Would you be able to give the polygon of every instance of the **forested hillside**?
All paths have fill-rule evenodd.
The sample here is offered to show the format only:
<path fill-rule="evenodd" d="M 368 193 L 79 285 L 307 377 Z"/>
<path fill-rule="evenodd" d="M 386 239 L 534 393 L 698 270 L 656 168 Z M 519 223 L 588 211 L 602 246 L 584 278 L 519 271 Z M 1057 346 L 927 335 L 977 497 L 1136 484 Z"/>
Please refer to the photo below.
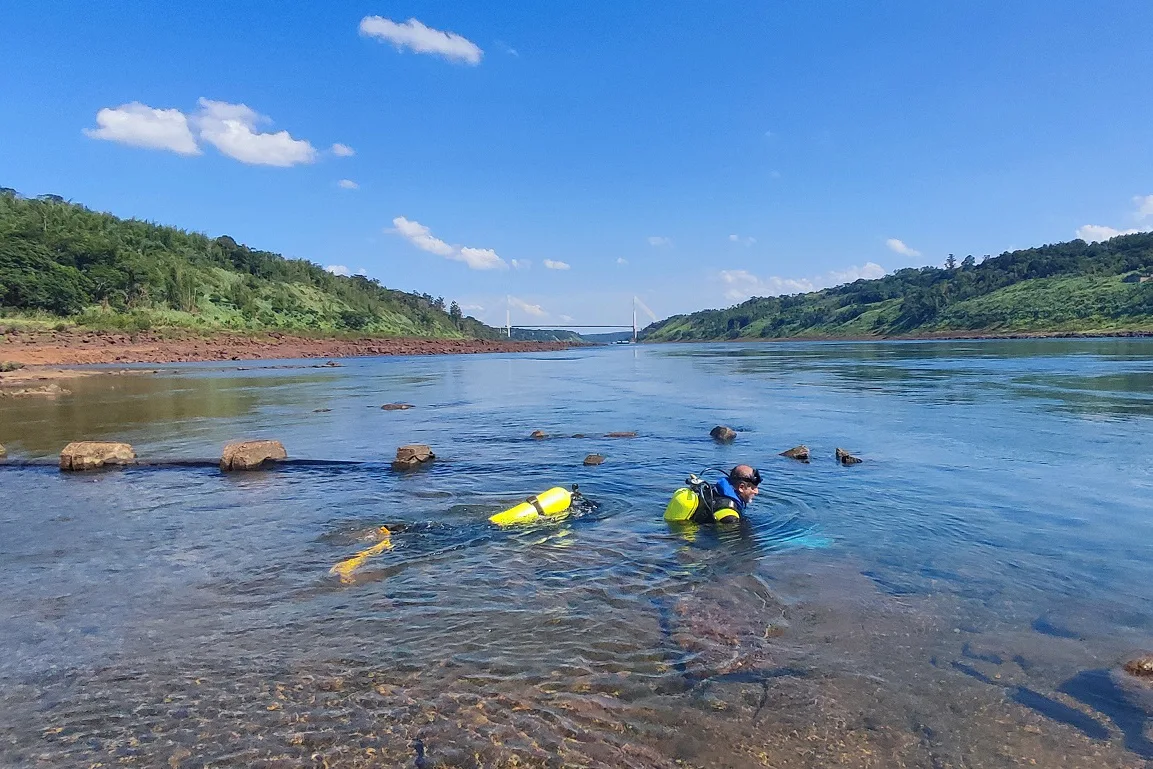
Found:
<path fill-rule="evenodd" d="M 455 303 L 446 308 L 444 299 L 387 289 L 371 278 L 334 276 L 312 262 L 249 248 L 226 236 L 213 238 L 147 222 L 96 212 L 51 195 L 28 200 L 9 188 L 0 188 L 0 315 L 49 314 L 90 326 L 141 329 L 165 325 L 212 329 L 252 330 L 269 329 L 363 333 L 396 336 L 497 338 L 498 331 L 462 315 Z"/>
<path fill-rule="evenodd" d="M 806 294 L 752 299 L 725 310 L 709 310 L 670 317 L 645 329 L 640 338 L 651 341 L 705 340 L 749 338 L 907 336 L 958 333 L 1073 332 L 1153 330 L 1153 280 L 1144 280 L 1153 274 L 1153 233 L 1140 233 L 1091 244 L 1080 240 L 1005 253 L 979 262 L 971 255 L 958 262 L 951 255 L 946 267 L 907 268 L 878 279 L 860 281 Z"/>

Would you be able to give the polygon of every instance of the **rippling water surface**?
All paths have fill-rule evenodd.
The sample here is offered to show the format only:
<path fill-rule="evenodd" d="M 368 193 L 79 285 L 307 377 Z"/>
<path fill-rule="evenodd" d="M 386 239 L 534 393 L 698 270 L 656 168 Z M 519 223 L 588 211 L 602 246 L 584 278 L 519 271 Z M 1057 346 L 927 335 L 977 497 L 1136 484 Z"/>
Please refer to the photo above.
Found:
<path fill-rule="evenodd" d="M 213 458 L 228 439 L 282 439 L 293 458 L 330 461 L 227 476 L 210 467 L 159 467 L 63 476 L 51 466 L 10 463 L 0 475 L 0 765 L 37 767 L 524 766 L 1146 766 L 1153 758 L 1153 690 L 1119 673 L 1118 662 L 1153 645 L 1153 341 L 1111 340 L 610 347 L 553 354 L 354 359 L 335 369 L 174 366 L 155 376 L 96 377 L 69 383 L 72 394 L 55 401 L 0 400 L 0 441 L 16 461 L 52 457 L 70 439 L 125 440 L 147 459 Z M 672 530 L 660 519 L 664 504 L 689 471 L 755 463 L 766 479 L 745 529 Z M 486 517 L 549 486 L 575 483 L 600 506 L 550 524 L 501 531 Z M 439 458 L 428 470 L 396 475 L 387 466 L 397 445 L 430 443 Z M 393 546 L 368 559 L 346 584 L 329 574 L 330 566 L 378 542 L 385 525 Z M 718 423 L 741 431 L 734 445 L 716 446 L 707 434 Z M 800 442 L 814 450 L 809 465 L 777 456 Z M 841 468 L 832 458 L 837 446 L 863 457 L 861 465 Z M 594 451 L 608 457 L 602 467 L 581 466 Z M 415 404 L 409 411 L 381 411 L 392 400 Z M 610 431 L 637 431 L 636 439 L 601 438 Z"/>

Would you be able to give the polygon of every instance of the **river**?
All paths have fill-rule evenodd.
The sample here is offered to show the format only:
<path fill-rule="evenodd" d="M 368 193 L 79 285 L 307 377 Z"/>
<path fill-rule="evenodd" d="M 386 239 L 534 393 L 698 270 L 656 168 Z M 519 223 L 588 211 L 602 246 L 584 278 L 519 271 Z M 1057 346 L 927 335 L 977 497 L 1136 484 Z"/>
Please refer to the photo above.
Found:
<path fill-rule="evenodd" d="M 1119 663 L 1153 644 L 1153 340 L 1013 341 L 612 346 L 555 353 L 359 358 L 325 370 L 284 362 L 173 365 L 154 375 L 71 379 L 59 400 L 0 399 L 0 440 L 13 460 L 0 471 L 0 763 L 14 767 L 558 766 L 635 767 L 1011 766 L 1142 767 L 1153 761 L 1153 689 L 1124 676 Z M 45 463 L 69 440 L 127 440 L 142 459 L 212 459 L 226 441 L 276 437 L 296 460 L 271 471 L 224 475 L 211 466 L 157 467 L 68 475 Z M 663 505 L 689 473 L 741 463 L 757 465 L 765 479 L 744 528 L 676 530 L 662 522 Z M 486 517 L 537 491 L 575 483 L 598 506 L 548 524 L 499 530 Z M 388 469 L 395 447 L 412 441 L 431 444 L 438 457 L 428 468 L 402 475 Z M 392 543 L 342 583 L 328 568 L 378 541 L 384 525 Z M 802 442 L 814 452 L 807 465 L 777 454 Z M 729 446 L 708 438 L 718 423 L 740 432 Z M 832 457 L 841 446 L 864 460 L 843 468 Z M 411 402 L 410 411 L 381 411 L 387 402 Z M 600 467 L 581 464 L 594 451 L 607 457 Z"/>

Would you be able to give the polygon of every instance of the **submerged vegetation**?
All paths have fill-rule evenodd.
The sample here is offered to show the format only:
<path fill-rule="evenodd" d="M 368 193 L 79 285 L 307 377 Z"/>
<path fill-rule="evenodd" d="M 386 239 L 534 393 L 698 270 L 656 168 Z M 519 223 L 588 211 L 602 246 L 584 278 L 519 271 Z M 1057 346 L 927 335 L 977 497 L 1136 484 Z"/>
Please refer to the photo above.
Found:
<path fill-rule="evenodd" d="M 62 318 L 83 326 L 139 331 L 161 326 L 243 331 L 272 329 L 443 338 L 497 338 L 498 331 L 462 314 L 455 302 L 446 308 L 444 299 L 390 289 L 365 276 L 335 276 L 312 262 L 250 248 L 227 236 L 214 237 L 93 211 L 50 194 L 31 200 L 8 188 L 0 188 L 0 314 Z"/>
<path fill-rule="evenodd" d="M 760 338 L 910 336 L 957 333 L 974 334 L 1153 331 L 1153 246 L 1153 233 L 1138 233 L 1090 244 L 1080 240 L 1005 253 L 979 262 L 971 255 L 958 262 L 951 254 L 944 267 L 906 268 L 878 279 L 863 280 L 811 293 L 751 299 L 725 310 L 709 310 L 671 317 L 646 328 L 641 338 L 650 341 L 677 341 Z"/>

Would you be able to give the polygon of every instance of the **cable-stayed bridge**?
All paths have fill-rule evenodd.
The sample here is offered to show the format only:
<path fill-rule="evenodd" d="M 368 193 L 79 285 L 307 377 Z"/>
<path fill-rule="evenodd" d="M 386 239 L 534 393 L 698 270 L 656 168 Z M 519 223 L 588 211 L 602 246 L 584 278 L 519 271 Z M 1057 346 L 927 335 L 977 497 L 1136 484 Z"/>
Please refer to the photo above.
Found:
<path fill-rule="evenodd" d="M 511 339 L 512 329 L 541 330 L 548 330 L 552 329 L 561 330 L 588 329 L 621 330 L 631 330 L 633 344 L 637 341 L 638 326 L 637 319 L 637 313 L 638 305 L 655 323 L 657 319 L 654 313 L 637 297 L 633 295 L 632 312 L 632 325 L 590 324 L 570 324 L 566 323 L 535 325 L 511 325 L 511 295 L 507 299 L 506 314 L 506 335 Z"/>

